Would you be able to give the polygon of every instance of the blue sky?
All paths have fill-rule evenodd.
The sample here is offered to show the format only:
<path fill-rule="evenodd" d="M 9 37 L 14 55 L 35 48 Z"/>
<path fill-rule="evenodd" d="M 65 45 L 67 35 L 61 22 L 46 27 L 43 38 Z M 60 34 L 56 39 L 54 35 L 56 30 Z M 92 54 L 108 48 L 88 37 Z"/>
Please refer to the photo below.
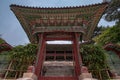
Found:
<path fill-rule="evenodd" d="M 7 42 L 13 46 L 17 45 L 21 45 L 29 43 L 29 41 L 26 35 L 19 22 L 12 11 L 11 11 L 9 6 L 12 4 L 14 4 L 26 6 L 42 7 L 56 7 L 71 6 L 76 6 L 87 5 L 91 4 L 100 3 L 104 0 L 1 0 L 0 3 L 0 34 L 2 35 L 1 37 L 7 41 Z M 102 20 L 99 23 L 99 25 L 103 25 L 105 26 L 110 25 L 114 25 L 114 22 L 107 23 L 109 22 L 104 21 L 104 19 L 100 19 Z"/>

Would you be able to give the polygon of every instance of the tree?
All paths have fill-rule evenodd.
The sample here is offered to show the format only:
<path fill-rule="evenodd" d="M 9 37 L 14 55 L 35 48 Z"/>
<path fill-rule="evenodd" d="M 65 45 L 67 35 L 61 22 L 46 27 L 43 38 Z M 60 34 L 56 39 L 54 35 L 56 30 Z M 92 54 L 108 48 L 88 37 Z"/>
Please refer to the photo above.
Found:
<path fill-rule="evenodd" d="M 105 30 L 110 27 L 108 25 L 107 27 L 101 26 L 97 26 L 94 31 L 92 38 L 93 36 L 93 38 L 99 35 Z"/>
<path fill-rule="evenodd" d="M 28 66 L 33 65 L 36 58 L 37 49 L 37 45 L 35 44 L 28 44 L 24 46 L 22 45 L 21 45 L 14 47 L 10 53 L 11 55 L 11 59 L 13 62 L 12 67 L 11 65 L 11 69 L 19 71 L 21 70 L 22 71 L 26 71 L 28 67 Z M 14 77 L 16 73 L 14 72 L 10 72 L 8 75 L 8 77 L 12 77 L 13 76 Z M 20 75 L 17 77 L 21 77 L 22 73 L 21 71 L 18 75 Z"/>
<path fill-rule="evenodd" d="M 5 43 L 5 42 L 1 37 L 0 40 L 0 44 Z"/>
<path fill-rule="evenodd" d="M 101 33 L 102 34 L 98 36 L 93 39 L 97 42 L 96 43 L 104 45 L 110 43 L 119 43 L 120 41 L 120 35 L 119 37 L 120 33 L 120 27 L 117 26 L 120 26 L 120 25 L 116 25 L 112 27 L 110 27 Z"/>
<path fill-rule="evenodd" d="M 120 20 L 120 0 L 111 0 L 111 2 L 109 4 L 108 8 L 105 13 L 106 14 L 105 19 L 108 21 L 116 21 L 117 20 L 119 24 Z"/>
<path fill-rule="evenodd" d="M 35 59 L 36 59 L 36 55 L 37 47 L 35 44 L 29 44 L 25 46 L 20 45 L 15 47 L 14 47 L 12 51 L 11 52 L 11 58 L 15 61 L 16 61 L 18 66 L 16 67 L 15 65 L 16 69 L 20 69 L 20 68 L 24 66 L 22 65 L 27 65 L 25 64 L 30 65 L 32 65 Z M 25 69 L 24 67 L 23 69 L 21 70 Z"/>
<path fill-rule="evenodd" d="M 93 77 L 101 80 L 103 79 L 104 80 L 108 78 L 108 76 L 105 70 L 107 68 L 106 59 L 105 52 L 100 46 L 92 44 L 88 45 L 84 45 L 82 46 L 80 51 L 81 51 L 83 63 L 83 65 L 88 67 L 89 71 L 92 72 Z"/>
<path fill-rule="evenodd" d="M 9 65 L 10 61 L 11 60 L 10 55 L 8 51 L 4 51 L 0 53 L 0 74 L 3 75 L 4 75 L 6 71 L 4 70 L 7 69 L 8 65 Z"/>

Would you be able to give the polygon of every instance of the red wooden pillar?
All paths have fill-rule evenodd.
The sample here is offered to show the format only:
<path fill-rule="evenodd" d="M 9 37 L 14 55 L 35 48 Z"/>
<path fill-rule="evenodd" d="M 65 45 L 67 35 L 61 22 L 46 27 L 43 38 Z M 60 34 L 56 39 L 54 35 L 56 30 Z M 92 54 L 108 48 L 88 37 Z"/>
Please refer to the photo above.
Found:
<path fill-rule="evenodd" d="M 82 61 L 79 50 L 79 41 L 80 35 L 78 33 L 74 33 L 73 44 L 73 51 L 75 63 L 75 69 L 76 77 L 78 78 L 80 76 L 81 70 Z"/>
<path fill-rule="evenodd" d="M 39 79 L 42 74 L 41 71 L 42 73 L 42 69 L 45 55 L 44 52 L 45 54 L 45 47 L 46 43 L 45 42 L 45 38 L 44 34 L 39 34 L 39 50 L 37 56 L 36 64 L 35 69 L 35 74 L 37 75 L 38 79 Z"/>
<path fill-rule="evenodd" d="M 83 35 L 81 33 L 77 33 L 75 34 L 76 40 L 77 52 L 78 54 L 80 66 L 82 67 L 82 58 L 80 52 L 80 42 L 79 44 L 80 40 L 81 37 L 79 36 Z"/>

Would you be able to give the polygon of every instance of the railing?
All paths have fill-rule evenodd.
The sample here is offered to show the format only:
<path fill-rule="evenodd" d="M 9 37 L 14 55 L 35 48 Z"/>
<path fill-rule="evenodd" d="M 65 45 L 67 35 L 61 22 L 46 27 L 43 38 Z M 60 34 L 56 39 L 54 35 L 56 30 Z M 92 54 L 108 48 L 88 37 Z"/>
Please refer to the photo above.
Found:
<path fill-rule="evenodd" d="M 1 71 L 5 71 L 5 74 L 1 75 L 3 79 L 12 79 L 21 78 L 22 77 L 24 72 L 26 72 L 26 70 L 18 70 L 8 69 L 4 69 Z"/>
<path fill-rule="evenodd" d="M 99 80 L 108 80 L 112 78 L 112 74 L 111 76 L 110 71 L 109 69 L 100 69 L 98 70 L 89 70 L 90 74 L 91 72 L 94 79 L 95 78 Z"/>
<path fill-rule="evenodd" d="M 92 73 L 92 77 L 97 79 L 100 80 L 109 80 L 113 78 L 115 78 L 113 77 L 115 76 L 110 74 L 110 70 L 108 69 L 100 69 L 98 70 L 89 70 L 90 73 Z M 15 79 L 20 78 L 24 75 L 22 74 L 28 71 L 24 70 L 20 70 L 6 69 L 1 70 L 7 72 L 3 75 L 2 79 Z"/>
<path fill-rule="evenodd" d="M 28 71 L 26 70 L 14 70 L 12 67 L 12 66 L 14 62 L 15 61 L 10 61 L 10 64 L 9 64 L 7 69 L 2 69 L 1 72 L 3 73 L 0 73 L 1 74 L 0 77 L 4 79 L 9 79 L 7 78 L 11 79 L 14 79 L 22 77 L 24 72 Z"/>

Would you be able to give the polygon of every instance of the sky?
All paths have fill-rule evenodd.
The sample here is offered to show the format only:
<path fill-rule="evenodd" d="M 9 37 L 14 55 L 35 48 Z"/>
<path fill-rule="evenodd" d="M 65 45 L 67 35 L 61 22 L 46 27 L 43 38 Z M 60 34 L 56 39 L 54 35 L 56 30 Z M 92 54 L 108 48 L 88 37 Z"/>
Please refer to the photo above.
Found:
<path fill-rule="evenodd" d="M 10 5 L 13 4 L 21 5 L 25 6 L 38 7 L 57 7 L 72 6 L 79 6 L 93 4 L 100 3 L 104 0 L 1 0 L 0 3 L 0 36 L 1 34 L 0 38 L 1 37 L 8 43 L 13 46 L 22 45 L 29 43 L 29 42 L 28 38 L 21 25 L 17 19 L 14 14 L 10 9 Z M 115 24 L 114 22 L 109 22 L 109 23 L 107 22 L 102 18 L 99 23 L 98 25 L 109 26 L 107 25 L 111 26 Z"/>

